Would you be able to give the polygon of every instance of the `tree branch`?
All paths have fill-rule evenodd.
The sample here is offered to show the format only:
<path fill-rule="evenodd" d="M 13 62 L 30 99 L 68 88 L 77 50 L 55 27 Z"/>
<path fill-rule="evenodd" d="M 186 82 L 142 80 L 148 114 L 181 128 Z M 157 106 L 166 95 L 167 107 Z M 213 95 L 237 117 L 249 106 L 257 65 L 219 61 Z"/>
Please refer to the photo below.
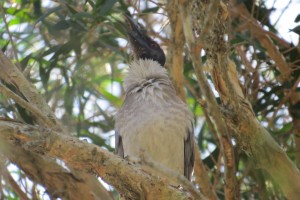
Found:
<path fill-rule="evenodd" d="M 273 179 L 281 188 L 288 199 L 297 199 L 300 195 L 299 184 L 300 186 L 300 174 L 298 170 L 271 136 L 260 124 L 253 113 L 252 108 L 242 91 L 237 74 L 235 64 L 229 59 L 227 45 L 224 36 L 226 33 L 227 7 L 221 3 L 216 11 L 219 13 L 210 19 L 211 23 L 209 34 L 205 35 L 201 31 L 199 38 L 205 48 L 211 67 L 211 76 L 214 77 L 214 84 L 226 109 L 222 112 L 226 122 L 226 126 L 220 121 L 220 115 L 215 115 L 215 112 L 219 113 L 218 106 L 210 90 L 206 80 L 200 68 L 201 64 L 197 55 L 199 55 L 195 50 L 194 40 L 192 32 L 191 19 L 188 18 L 186 6 L 183 10 L 185 36 L 191 49 L 191 55 L 200 86 L 203 92 L 204 96 L 208 99 L 207 104 L 219 132 L 225 130 L 227 125 L 233 130 L 238 143 L 247 154 L 252 157 L 257 167 L 266 170 Z M 198 30 L 205 30 L 205 20 L 200 20 Z M 204 5 L 206 1 L 197 1 L 204 11 L 209 9 Z M 280 59 L 277 51 L 270 50 L 278 60 Z M 283 79 L 289 74 L 289 70 L 283 74 Z M 229 187 L 229 189 L 227 197 L 231 194 Z M 286 65 L 282 65 L 283 68 L 286 69 Z M 224 130 L 219 128 L 224 126 Z M 232 151 L 228 152 L 232 155 Z M 235 182 L 228 182 L 231 184 Z"/>
<path fill-rule="evenodd" d="M 216 101 L 215 97 L 210 89 L 208 82 L 203 72 L 202 68 L 201 58 L 199 58 L 200 53 L 198 47 L 200 46 L 199 41 L 203 40 L 205 34 L 211 34 L 209 32 L 213 25 L 210 18 L 208 16 L 213 16 L 217 14 L 213 14 L 217 9 L 218 5 L 215 5 L 217 1 L 213 1 L 209 8 L 206 7 L 207 13 L 202 13 L 200 8 L 196 2 L 192 6 L 195 6 L 192 11 L 192 16 L 200 20 L 202 17 L 193 16 L 196 13 L 201 13 L 209 18 L 205 18 L 205 24 L 201 29 L 202 31 L 199 37 L 200 38 L 197 42 L 194 37 L 193 31 L 200 27 L 193 28 L 190 13 L 191 7 L 188 1 L 183 1 L 181 5 L 181 13 L 183 21 L 184 30 L 184 34 L 188 45 L 190 49 L 190 55 L 195 71 L 202 93 L 207 100 L 207 104 L 209 112 L 213 120 L 217 130 L 218 134 L 218 138 L 220 142 L 220 149 L 224 152 L 225 178 L 225 193 L 226 199 L 235 199 L 236 191 L 235 165 L 233 149 L 230 140 L 227 126 L 222 118 L 221 119 L 222 114 Z M 220 82 L 218 86 L 222 85 Z M 213 42 L 219 42 L 214 40 Z M 213 55 L 212 58 L 216 58 Z"/>
<path fill-rule="evenodd" d="M 64 174 L 65 169 L 54 161 L 56 160 L 45 160 L 41 157 L 34 154 L 23 152 L 24 149 L 12 148 L 12 152 L 16 151 L 15 154 L 11 154 L 10 160 L 15 163 L 32 178 L 32 180 L 42 184 L 51 194 L 49 195 L 63 195 L 57 197 L 68 197 L 68 195 L 77 195 L 78 198 L 82 194 L 93 194 L 91 195 L 85 196 L 85 199 L 94 199 L 96 198 L 111 199 L 111 197 L 107 191 L 103 187 L 96 178 L 88 174 L 75 171 L 70 167 L 69 168 L 70 172 Z M 19 69 L 0 51 L 0 79 L 7 84 L 11 84 L 16 88 L 18 95 L 9 90 L 1 84 L 0 92 L 12 99 L 35 116 L 36 123 L 43 127 L 47 127 L 55 130 L 59 130 L 61 134 L 65 134 L 63 126 L 53 113 L 50 108 L 41 95 L 32 84 L 30 84 Z M 86 180 L 83 186 L 81 181 L 75 181 L 71 178 L 78 176 Z M 61 188 L 70 189 L 71 193 L 67 194 L 66 191 L 61 191 Z M 31 162 L 33 159 L 36 163 L 40 163 L 43 167 L 41 167 Z M 51 169 L 51 174 L 46 170 Z"/>
<path fill-rule="evenodd" d="M 233 17 L 236 17 L 244 19 L 246 28 L 251 30 L 251 34 L 260 41 L 260 43 L 267 51 L 271 59 L 275 61 L 276 65 L 281 73 L 281 81 L 283 82 L 289 80 L 292 72 L 292 70 L 288 65 L 285 59 L 276 46 L 272 41 L 268 34 L 268 32 L 263 29 L 252 17 L 250 13 L 248 11 L 243 4 L 237 4 L 234 0 L 233 2 L 234 6 L 231 6 L 231 7 L 230 11 Z"/>
<path fill-rule="evenodd" d="M 73 173 L 68 169 L 63 168 L 62 166 L 57 163 L 55 159 L 40 155 L 30 151 L 25 150 L 21 146 L 16 144 L 14 145 L 1 139 L 3 138 L 0 135 L 0 150 L 1 154 L 5 155 L 10 161 L 20 167 L 33 182 L 38 183 L 44 186 L 47 190 L 47 192 L 51 198 L 81 199 L 85 199 L 94 200 L 98 198 L 101 199 L 112 199 L 107 193 L 107 191 L 103 191 L 101 183 L 93 176 L 93 181 L 83 173 Z M 17 131 L 18 127 L 14 130 Z M 33 142 L 31 145 L 35 144 Z"/>
<path fill-rule="evenodd" d="M 170 23 L 171 27 L 171 41 L 168 47 L 168 56 L 169 60 L 168 64 L 170 65 L 171 76 L 178 96 L 184 101 L 186 101 L 186 96 L 183 85 L 184 79 L 184 75 L 183 71 L 184 67 L 184 56 L 183 54 L 184 50 L 185 38 L 184 40 L 182 21 L 179 11 L 178 1 L 173 0 L 168 2 L 166 11 L 167 10 Z"/>
<path fill-rule="evenodd" d="M 98 147 L 98 146 L 84 142 L 64 134 L 47 129 L 5 121 L 0 121 L 0 139 L 12 147 L 19 146 L 34 154 L 57 158 L 64 161 L 69 166 L 71 166 L 75 169 L 95 174 L 101 177 L 110 184 L 114 186 L 120 193 L 131 199 L 205 199 L 202 195 L 198 196 L 195 192 L 193 195 L 177 185 L 170 184 L 167 178 L 159 177 L 152 174 L 150 170 L 138 165 L 135 165 L 131 162 L 124 160 L 117 156 Z"/>
<path fill-rule="evenodd" d="M 0 163 L 0 173 L 8 184 L 13 188 L 13 189 L 19 196 L 22 200 L 29 200 L 28 196 L 24 193 L 20 187 L 15 181 L 10 174 L 5 165 L 1 160 Z"/>

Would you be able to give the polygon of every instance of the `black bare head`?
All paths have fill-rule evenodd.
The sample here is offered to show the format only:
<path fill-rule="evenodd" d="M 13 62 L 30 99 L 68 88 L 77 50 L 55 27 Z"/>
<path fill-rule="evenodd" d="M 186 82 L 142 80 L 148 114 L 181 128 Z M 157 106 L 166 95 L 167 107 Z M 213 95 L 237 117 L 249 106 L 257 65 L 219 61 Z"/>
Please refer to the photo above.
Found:
<path fill-rule="evenodd" d="M 141 28 L 138 24 L 134 22 L 132 18 L 125 14 L 126 19 L 128 23 L 127 33 L 129 37 L 129 41 L 133 49 L 134 54 L 137 60 L 138 59 L 151 59 L 158 62 L 161 66 L 164 66 L 166 60 L 165 55 L 163 51 L 160 47 L 157 42 L 156 42 L 147 35 L 146 31 Z"/>

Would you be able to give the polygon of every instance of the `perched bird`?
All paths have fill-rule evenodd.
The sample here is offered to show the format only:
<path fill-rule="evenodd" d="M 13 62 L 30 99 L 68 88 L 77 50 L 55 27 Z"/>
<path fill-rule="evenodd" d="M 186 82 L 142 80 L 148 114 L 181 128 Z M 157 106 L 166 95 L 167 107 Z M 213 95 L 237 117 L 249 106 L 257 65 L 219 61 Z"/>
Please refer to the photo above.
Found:
<path fill-rule="evenodd" d="M 182 174 L 190 180 L 194 162 L 194 138 L 192 121 L 193 117 L 186 104 L 178 97 L 170 79 L 164 66 L 165 62 L 165 54 L 158 44 L 148 36 L 144 30 L 128 16 L 126 16 L 128 24 L 127 31 L 130 43 L 132 47 L 135 59 L 130 65 L 129 71 L 124 80 L 124 85 L 126 93 L 126 97 L 123 105 L 115 116 L 115 127 L 116 131 L 115 138 L 115 143 L 116 153 L 122 157 L 139 158 L 148 159 L 176 172 Z"/>

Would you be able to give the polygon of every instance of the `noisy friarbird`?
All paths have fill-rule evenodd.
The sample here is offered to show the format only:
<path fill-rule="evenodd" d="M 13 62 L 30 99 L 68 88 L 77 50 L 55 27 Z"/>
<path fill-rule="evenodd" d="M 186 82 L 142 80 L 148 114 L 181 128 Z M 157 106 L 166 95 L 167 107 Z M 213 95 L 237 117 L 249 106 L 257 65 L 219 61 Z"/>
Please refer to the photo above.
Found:
<path fill-rule="evenodd" d="M 165 55 L 163 51 L 157 43 L 147 35 L 146 31 L 134 22 L 132 18 L 126 15 L 127 25 L 127 32 L 130 44 L 132 48 L 134 56 L 134 60 L 129 66 L 129 70 L 124 80 L 124 86 L 126 93 L 125 102 L 115 116 L 115 127 L 116 131 L 115 138 L 115 143 L 116 153 L 122 157 L 148 159 L 157 163 L 175 172 L 182 174 L 190 180 L 193 169 L 194 161 L 194 149 L 193 116 L 185 103 L 177 96 L 173 85 L 164 66 L 165 62 Z"/>

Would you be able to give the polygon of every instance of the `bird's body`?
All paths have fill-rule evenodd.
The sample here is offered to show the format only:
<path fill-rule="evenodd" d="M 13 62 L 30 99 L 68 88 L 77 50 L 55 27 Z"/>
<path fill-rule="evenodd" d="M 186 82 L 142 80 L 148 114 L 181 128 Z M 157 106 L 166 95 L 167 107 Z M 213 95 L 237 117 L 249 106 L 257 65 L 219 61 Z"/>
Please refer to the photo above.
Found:
<path fill-rule="evenodd" d="M 156 163 L 185 176 L 190 180 L 191 175 L 194 163 L 194 139 L 192 122 L 193 117 L 186 104 L 178 97 L 165 68 L 163 67 L 165 63 L 165 56 L 163 51 L 158 44 L 147 35 L 145 31 L 128 16 L 126 16 L 128 24 L 128 34 L 130 43 L 133 49 L 135 60 L 131 65 L 128 73 L 124 81 L 124 85 L 126 93 L 126 97 L 123 105 L 116 115 L 115 122 L 116 133 L 115 137 L 116 145 L 115 143 L 116 153 L 122 157 L 128 157 L 135 160 L 144 160 Z"/>
<path fill-rule="evenodd" d="M 116 130 L 118 134 L 116 139 L 117 141 L 116 146 L 119 155 L 139 158 L 142 157 L 161 164 L 172 170 L 185 175 L 188 179 L 191 174 L 193 166 L 193 139 L 192 114 L 187 107 L 177 95 L 171 81 L 168 77 L 166 70 L 157 61 L 139 59 L 131 64 L 129 71 L 124 81 L 126 93 L 126 98 L 122 107 L 116 115 Z"/>

